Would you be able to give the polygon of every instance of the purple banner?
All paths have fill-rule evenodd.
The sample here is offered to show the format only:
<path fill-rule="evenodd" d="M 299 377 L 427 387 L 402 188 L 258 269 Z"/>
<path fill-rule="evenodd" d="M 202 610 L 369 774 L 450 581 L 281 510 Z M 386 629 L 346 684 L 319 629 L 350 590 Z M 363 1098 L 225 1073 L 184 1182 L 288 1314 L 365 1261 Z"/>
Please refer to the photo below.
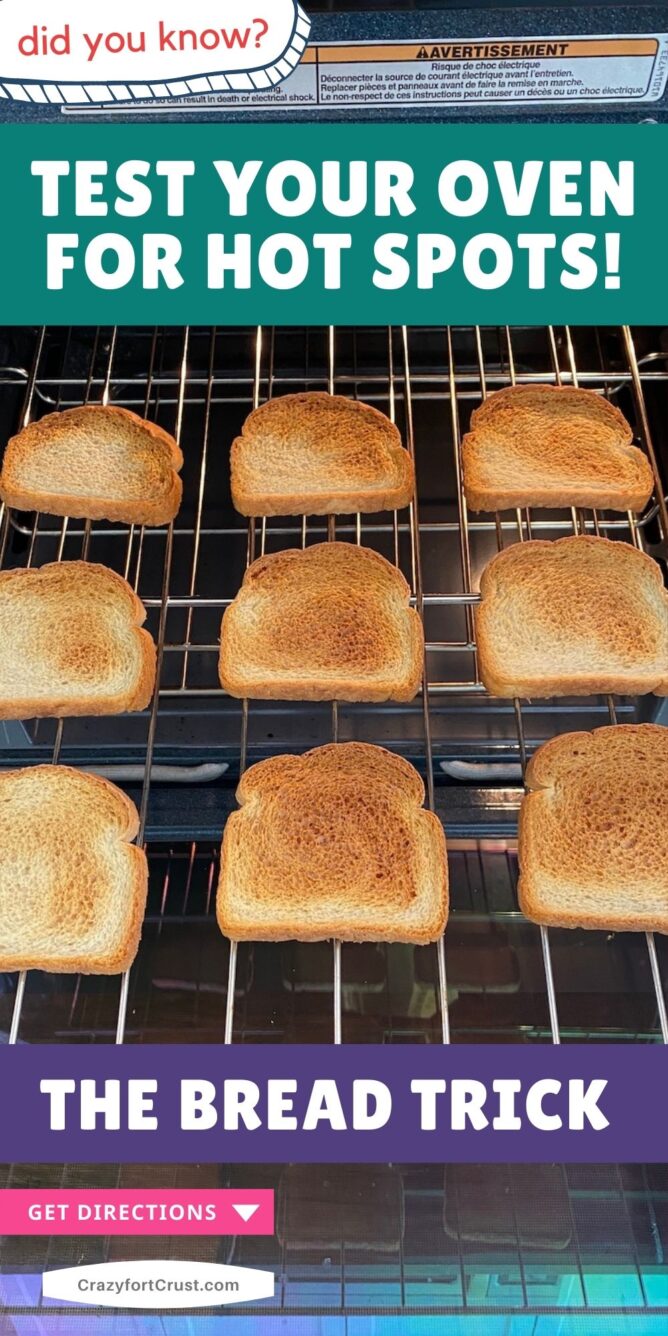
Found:
<path fill-rule="evenodd" d="M 396 1162 L 667 1161 L 668 1050 L 661 1046 L 341 1046 L 254 1046 L 200 1046 L 75 1047 L 23 1046 L 1 1050 L 3 1098 L 0 1102 L 0 1144 L 5 1162 Z"/>

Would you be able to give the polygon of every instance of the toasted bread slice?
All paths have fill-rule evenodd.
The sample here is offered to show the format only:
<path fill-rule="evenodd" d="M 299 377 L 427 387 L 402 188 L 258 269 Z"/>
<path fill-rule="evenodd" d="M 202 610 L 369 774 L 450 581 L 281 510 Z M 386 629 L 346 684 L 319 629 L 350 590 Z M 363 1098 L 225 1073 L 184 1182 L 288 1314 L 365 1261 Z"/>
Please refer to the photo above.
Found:
<path fill-rule="evenodd" d="M 410 588 L 399 570 L 374 551 L 343 542 L 328 542 L 259 558 L 247 570 L 241 590 L 223 617 L 219 671 L 222 686 L 233 696 L 291 700 L 406 701 L 414 698 L 421 681 L 424 645 L 420 616 L 409 606 Z"/>
<path fill-rule="evenodd" d="M 322 392 L 285 395 L 268 401 L 251 413 L 231 449 L 231 481 L 233 504 L 241 514 L 251 517 L 306 514 L 368 513 L 405 507 L 412 500 L 415 486 L 414 469 L 410 455 L 402 446 L 398 429 L 385 415 L 369 405 Z"/>
<path fill-rule="evenodd" d="M 607 693 L 668 695 L 668 598 L 658 564 L 631 545 L 596 537 L 574 536 L 552 542 L 534 541 L 514 545 L 496 556 L 484 570 L 480 585 L 482 600 L 476 612 L 480 673 L 487 690 L 498 697 L 539 697 Z"/>
<path fill-rule="evenodd" d="M 178 474 L 184 459 L 176 442 L 164 429 L 119 406 L 88 405 L 53 413 L 29 424 L 7 444 L 0 477 L 0 497 L 12 508 L 74 518 L 99 519 L 156 526 L 172 521 L 179 509 L 183 488 Z"/>
<path fill-rule="evenodd" d="M 561 1164 L 448 1164 L 445 1169 L 443 1203 L 443 1226 L 448 1237 L 467 1243 L 521 1247 L 522 1251 L 529 1249 L 554 1252 L 565 1250 L 572 1243 L 573 1227 L 572 1209 L 563 1168 Z"/>
<path fill-rule="evenodd" d="M 0 773 L 0 970 L 38 969 L 56 973 L 118 974 L 130 967 L 138 948 L 147 892 L 147 861 L 144 852 L 130 843 L 136 837 L 139 824 L 136 808 L 123 792 L 105 780 L 65 767 L 50 765 Z"/>
<path fill-rule="evenodd" d="M 217 901 L 217 917 L 222 932 L 234 940 L 288 940 L 315 941 L 335 936 L 347 941 L 432 942 L 441 936 L 447 919 L 448 883 L 445 838 L 441 823 L 433 813 L 423 809 L 424 785 L 416 770 L 405 760 L 379 747 L 359 742 L 318 747 L 301 756 L 283 755 L 256 764 L 243 775 L 236 794 L 242 809 L 229 817 L 225 827 Z"/>
<path fill-rule="evenodd" d="M 566 507 L 597 507 L 616 510 L 641 510 L 650 498 L 654 486 L 651 465 L 642 452 L 632 444 L 633 432 L 618 408 L 592 390 L 542 385 L 520 385 L 492 393 L 471 416 L 471 432 L 464 438 L 462 452 L 465 495 L 471 511 L 490 511 L 523 506 Z"/>
<path fill-rule="evenodd" d="M 323 1250 L 340 1251 L 342 1247 L 364 1252 L 396 1253 L 400 1251 L 405 1229 L 405 1209 L 402 1173 L 395 1165 L 338 1165 L 335 1174 L 327 1164 L 320 1169 L 312 1164 L 292 1164 L 283 1169 L 279 1182 L 276 1207 L 277 1239 L 288 1250 Z"/>
<path fill-rule="evenodd" d="M 146 614 L 142 603 L 122 577 L 102 566 L 75 560 L 41 567 L 0 572 L 0 719 L 97 715 L 108 715 L 145 709 L 151 700 L 156 675 L 156 650 L 152 638 L 142 627 Z"/>
<path fill-rule="evenodd" d="M 529 792 L 521 807 L 519 836 L 519 895 L 522 912 L 533 921 L 549 926 L 577 927 L 608 930 L 668 932 L 668 828 L 665 817 L 665 801 L 668 788 L 668 728 L 653 725 L 623 725 L 558 736 L 538 749 L 528 766 L 526 780 Z"/>

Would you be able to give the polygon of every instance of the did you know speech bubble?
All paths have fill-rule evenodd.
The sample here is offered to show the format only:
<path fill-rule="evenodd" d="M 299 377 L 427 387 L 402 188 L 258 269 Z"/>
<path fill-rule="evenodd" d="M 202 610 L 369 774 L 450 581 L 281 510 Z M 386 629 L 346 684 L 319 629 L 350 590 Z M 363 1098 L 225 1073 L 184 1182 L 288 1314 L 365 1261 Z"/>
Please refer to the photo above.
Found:
<path fill-rule="evenodd" d="M 5 0 L 0 5 L 0 94 L 20 101 L 40 103 L 111 103 L 159 97 L 164 98 L 216 91 L 243 91 L 272 88 L 291 73 L 304 53 L 311 25 L 296 0 L 187 0 L 142 0 L 116 0 L 112 6 L 90 5 L 78 0 Z"/>

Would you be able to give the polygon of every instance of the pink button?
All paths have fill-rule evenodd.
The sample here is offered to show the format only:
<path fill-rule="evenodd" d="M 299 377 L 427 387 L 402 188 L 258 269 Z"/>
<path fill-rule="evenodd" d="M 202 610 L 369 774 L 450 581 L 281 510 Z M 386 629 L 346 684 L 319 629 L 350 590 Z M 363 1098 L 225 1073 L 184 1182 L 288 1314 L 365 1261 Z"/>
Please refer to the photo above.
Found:
<path fill-rule="evenodd" d="M 226 1189 L 200 1190 L 52 1190 L 6 1189 L 0 1191 L 0 1235 L 272 1235 L 274 1231 L 274 1191 L 269 1189 L 249 1190 Z"/>

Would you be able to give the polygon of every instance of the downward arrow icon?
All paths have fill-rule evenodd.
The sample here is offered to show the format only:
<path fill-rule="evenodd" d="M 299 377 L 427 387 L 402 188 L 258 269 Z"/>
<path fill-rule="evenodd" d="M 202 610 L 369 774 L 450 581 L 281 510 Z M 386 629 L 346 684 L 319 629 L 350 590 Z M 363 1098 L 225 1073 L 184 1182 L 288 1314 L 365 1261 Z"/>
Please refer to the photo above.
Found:
<path fill-rule="evenodd" d="M 234 1204 L 233 1208 L 243 1220 L 247 1223 L 259 1208 L 259 1204 Z"/>

